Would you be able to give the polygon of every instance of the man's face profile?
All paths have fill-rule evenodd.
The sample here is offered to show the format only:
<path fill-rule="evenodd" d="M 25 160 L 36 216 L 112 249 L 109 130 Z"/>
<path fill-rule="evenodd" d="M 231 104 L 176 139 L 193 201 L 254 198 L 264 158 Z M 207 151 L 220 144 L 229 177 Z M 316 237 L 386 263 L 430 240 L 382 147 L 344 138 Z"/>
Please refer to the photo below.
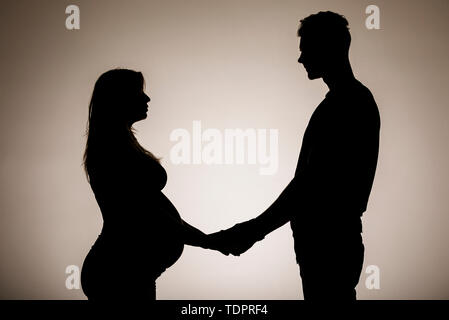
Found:
<path fill-rule="evenodd" d="M 299 48 L 300 52 L 300 56 L 298 62 L 302 64 L 306 70 L 309 79 L 312 80 L 320 78 L 323 76 L 323 71 L 325 64 L 323 52 L 319 49 L 318 45 L 306 37 L 306 39 L 304 36 L 300 38 L 300 44 Z"/>

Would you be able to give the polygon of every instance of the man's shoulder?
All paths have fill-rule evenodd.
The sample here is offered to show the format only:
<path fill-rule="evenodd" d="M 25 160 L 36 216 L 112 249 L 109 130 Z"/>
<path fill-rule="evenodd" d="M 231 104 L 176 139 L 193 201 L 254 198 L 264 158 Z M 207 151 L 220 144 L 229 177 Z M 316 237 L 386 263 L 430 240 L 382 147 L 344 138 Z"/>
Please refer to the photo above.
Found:
<path fill-rule="evenodd" d="M 375 100 L 373 95 L 369 88 L 367 87 L 359 81 L 357 79 L 354 85 L 353 84 L 354 92 L 355 96 L 361 99 L 369 100 L 375 103 Z"/>
<path fill-rule="evenodd" d="M 326 102 L 332 104 L 344 104 L 349 105 L 353 104 L 366 103 L 376 104 L 373 95 L 370 90 L 366 86 L 356 79 L 352 81 L 346 82 L 342 84 L 336 89 L 327 93 L 324 101 L 323 99 L 323 103 Z"/>
<path fill-rule="evenodd" d="M 362 100 L 374 102 L 374 97 L 369 88 L 362 83 L 358 80 L 354 79 L 354 81 L 349 82 L 342 85 L 340 89 L 336 92 L 335 97 L 338 99 L 342 99 L 348 101 L 358 101 Z"/>
<path fill-rule="evenodd" d="M 366 125 L 367 123 L 378 124 L 380 123 L 380 116 L 378 108 L 373 96 L 370 90 L 358 80 L 355 80 L 349 83 L 333 94 L 330 94 L 327 98 L 331 106 L 331 107 L 327 109 L 329 112 L 328 116 L 332 122 L 345 123 L 349 125 L 356 123 L 363 125 Z"/>
<path fill-rule="evenodd" d="M 341 92 L 339 96 L 342 101 L 346 106 L 348 111 L 354 112 L 369 113 L 377 113 L 378 109 L 377 104 L 372 93 L 368 87 L 367 87 L 359 81 L 355 80 L 354 82 L 349 85 Z"/>

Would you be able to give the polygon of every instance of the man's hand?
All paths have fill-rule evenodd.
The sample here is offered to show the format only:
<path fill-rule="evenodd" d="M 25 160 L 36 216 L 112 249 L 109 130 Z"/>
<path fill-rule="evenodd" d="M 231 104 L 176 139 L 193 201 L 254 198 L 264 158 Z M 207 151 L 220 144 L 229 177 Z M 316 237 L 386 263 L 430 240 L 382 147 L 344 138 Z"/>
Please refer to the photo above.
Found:
<path fill-rule="evenodd" d="M 237 256 L 245 252 L 249 249 L 258 241 L 263 239 L 264 235 L 260 234 L 256 228 L 252 220 L 237 224 L 231 228 L 224 231 L 220 231 L 209 235 L 208 240 L 209 247 L 219 251 L 226 255 L 230 253 Z"/>

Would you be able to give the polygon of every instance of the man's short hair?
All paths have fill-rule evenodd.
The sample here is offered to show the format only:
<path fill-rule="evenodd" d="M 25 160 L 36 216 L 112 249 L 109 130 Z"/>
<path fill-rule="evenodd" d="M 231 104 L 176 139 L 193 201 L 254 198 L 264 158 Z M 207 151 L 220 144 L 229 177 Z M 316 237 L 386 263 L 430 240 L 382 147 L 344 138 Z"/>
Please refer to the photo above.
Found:
<path fill-rule="evenodd" d="M 330 47 L 348 53 L 351 40 L 347 19 L 342 15 L 329 11 L 324 12 L 322 11 L 300 20 L 300 26 L 297 32 L 298 37 L 306 37 L 313 42 L 325 47 Z"/>

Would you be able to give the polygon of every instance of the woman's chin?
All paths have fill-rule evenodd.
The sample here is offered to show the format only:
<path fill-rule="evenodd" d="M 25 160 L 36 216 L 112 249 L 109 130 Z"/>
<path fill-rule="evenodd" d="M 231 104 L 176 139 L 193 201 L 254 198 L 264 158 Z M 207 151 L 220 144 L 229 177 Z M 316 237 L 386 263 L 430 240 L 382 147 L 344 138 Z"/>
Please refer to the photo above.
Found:
<path fill-rule="evenodd" d="M 133 121 L 133 123 L 136 122 L 143 120 L 147 118 L 147 114 L 146 113 L 144 114 L 139 115 L 141 116 L 136 117 L 136 119 L 137 120 Z"/>

